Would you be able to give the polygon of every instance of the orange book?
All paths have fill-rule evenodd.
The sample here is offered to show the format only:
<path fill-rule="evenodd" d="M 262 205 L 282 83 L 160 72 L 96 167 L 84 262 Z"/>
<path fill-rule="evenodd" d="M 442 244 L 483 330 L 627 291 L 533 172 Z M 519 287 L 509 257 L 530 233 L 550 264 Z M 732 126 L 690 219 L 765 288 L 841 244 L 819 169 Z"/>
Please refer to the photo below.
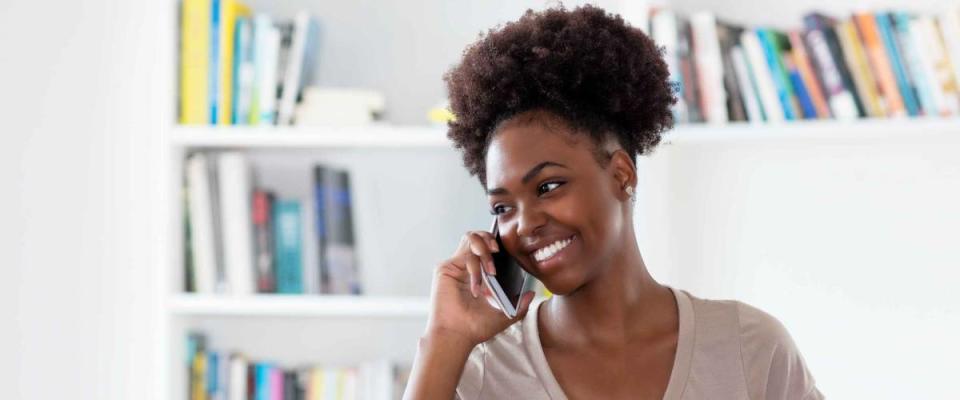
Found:
<path fill-rule="evenodd" d="M 855 13 L 854 18 L 859 31 L 869 60 L 869 64 L 876 78 L 881 98 L 886 103 L 887 116 L 901 116 L 906 115 L 905 107 L 899 91 L 892 67 L 883 42 L 880 36 L 875 15 L 871 13 Z"/>
<path fill-rule="evenodd" d="M 810 97 L 817 115 L 818 119 L 831 118 L 831 113 L 829 107 L 818 80 L 812 69 L 808 55 L 807 55 L 804 43 L 798 31 L 793 31 L 788 34 L 792 49 L 795 64 L 799 72 L 806 90 Z"/>

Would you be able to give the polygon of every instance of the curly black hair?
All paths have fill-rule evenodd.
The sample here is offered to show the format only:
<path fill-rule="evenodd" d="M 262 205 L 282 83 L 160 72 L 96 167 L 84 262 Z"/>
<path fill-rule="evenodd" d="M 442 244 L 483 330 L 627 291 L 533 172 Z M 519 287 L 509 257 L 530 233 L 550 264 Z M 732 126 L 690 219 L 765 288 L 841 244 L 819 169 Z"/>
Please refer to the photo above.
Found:
<path fill-rule="evenodd" d="M 464 51 L 462 61 L 444 75 L 455 120 L 449 123 L 448 136 L 462 153 L 465 167 L 486 186 L 485 156 L 492 136 L 499 123 L 525 111 L 544 110 L 558 116 L 578 133 L 586 133 L 597 147 L 612 133 L 636 163 L 636 154 L 645 154 L 660 142 L 661 133 L 674 125 L 671 107 L 675 102 L 676 89 L 668 80 L 668 70 L 660 48 L 640 30 L 629 25 L 620 17 L 588 4 L 569 11 L 562 6 L 537 12 L 528 9 L 520 19 L 490 30 Z"/>

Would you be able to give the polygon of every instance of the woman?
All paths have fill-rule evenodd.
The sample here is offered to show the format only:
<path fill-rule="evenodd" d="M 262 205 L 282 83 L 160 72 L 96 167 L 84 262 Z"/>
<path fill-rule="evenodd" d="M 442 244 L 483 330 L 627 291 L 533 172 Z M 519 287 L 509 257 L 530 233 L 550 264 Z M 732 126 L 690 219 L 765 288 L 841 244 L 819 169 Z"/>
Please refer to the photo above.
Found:
<path fill-rule="evenodd" d="M 658 283 L 648 272 L 638 248 L 632 223 L 633 197 L 637 181 L 636 154 L 646 154 L 658 144 L 661 132 L 672 127 L 671 105 L 675 102 L 665 63 L 654 43 L 646 35 L 596 7 L 528 12 L 519 20 L 489 33 L 465 51 L 462 62 L 445 76 L 456 121 L 450 124 L 449 135 L 463 154 L 465 166 L 478 178 L 488 194 L 491 211 L 497 218 L 504 248 L 499 248 L 489 232 L 466 232 L 454 256 L 437 266 L 432 289 L 432 308 L 426 332 L 421 339 L 405 397 L 409 399 L 820 399 L 821 395 L 788 333 L 774 317 L 741 302 L 705 300 Z M 531 305 L 533 292 L 523 294 L 517 318 L 510 319 L 490 305 L 480 268 L 493 272 L 491 252 L 508 251 L 555 296 Z"/>

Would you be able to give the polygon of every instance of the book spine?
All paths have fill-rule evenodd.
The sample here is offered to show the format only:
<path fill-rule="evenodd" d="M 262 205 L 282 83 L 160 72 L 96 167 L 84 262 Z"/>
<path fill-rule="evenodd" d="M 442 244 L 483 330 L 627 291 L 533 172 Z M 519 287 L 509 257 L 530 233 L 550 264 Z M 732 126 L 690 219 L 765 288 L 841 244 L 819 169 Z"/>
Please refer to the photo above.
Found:
<path fill-rule="evenodd" d="M 256 271 L 257 291 L 261 293 L 272 293 L 276 291 L 275 280 L 273 223 L 272 213 L 273 203 L 273 195 L 265 191 L 259 190 L 254 193 L 253 200 L 253 220 L 256 248 Z"/>
<path fill-rule="evenodd" d="M 239 17 L 237 21 L 235 43 L 233 101 L 232 124 L 237 125 L 245 125 L 249 123 L 250 105 L 254 75 L 252 37 L 252 20 L 248 17 Z"/>
<path fill-rule="evenodd" d="M 210 124 L 217 124 L 219 115 L 217 102 L 219 97 L 220 61 L 220 42 L 219 38 L 220 32 L 220 17 L 221 19 L 220 4 L 221 0 L 211 0 L 209 41 L 210 45 L 208 80 L 208 100 L 209 112 L 208 116 Z"/>
<path fill-rule="evenodd" d="M 757 86 L 753 77 L 755 76 L 751 69 L 743 50 L 740 46 L 734 46 L 731 50 L 730 55 L 734 65 L 734 69 L 737 74 L 737 79 L 744 102 L 748 120 L 755 123 L 764 121 L 763 109 L 759 102 L 760 95 Z"/>
<path fill-rule="evenodd" d="M 302 274 L 302 235 L 300 202 L 296 200 L 277 200 L 274 207 L 274 214 L 277 288 L 277 293 L 298 294 L 303 293 Z"/>
<path fill-rule="evenodd" d="M 819 81 L 823 86 L 829 103 L 831 114 L 839 119 L 853 119 L 859 116 L 858 108 L 852 95 L 844 82 L 835 58 L 828 43 L 825 31 L 815 25 L 811 27 L 808 23 L 808 30 L 805 36 L 806 42 L 810 50 L 809 54 L 818 71 Z"/>
<path fill-rule="evenodd" d="M 741 41 L 750 66 L 755 75 L 758 90 L 766 121 L 771 122 L 781 122 L 785 120 L 784 109 L 778 97 L 773 76 L 766 58 L 764 50 L 760 42 L 758 31 L 745 31 L 741 36 Z"/>
<path fill-rule="evenodd" d="M 905 68 L 906 64 L 903 54 L 896 41 L 889 14 L 881 12 L 875 15 L 878 30 L 882 42 L 889 59 L 891 68 L 894 74 L 895 82 L 901 96 L 906 111 L 909 116 L 916 116 L 920 115 L 920 111 L 913 87 Z"/>
<path fill-rule="evenodd" d="M 677 101 L 673 106 L 672 110 L 675 121 L 684 122 L 688 120 L 686 100 L 683 95 L 683 89 L 684 85 L 683 76 L 680 70 L 680 63 L 678 47 L 678 27 L 676 15 L 672 11 L 658 8 L 652 16 L 651 21 L 651 30 L 652 36 L 656 43 L 664 48 L 664 58 L 667 64 L 670 80 L 676 91 L 677 95 Z"/>
<path fill-rule="evenodd" d="M 230 356 L 229 367 L 229 373 L 227 395 L 227 400 L 247 400 L 247 378 L 248 364 L 245 358 L 237 353 Z"/>
<path fill-rule="evenodd" d="M 890 63 L 890 60 L 882 42 L 877 25 L 876 17 L 869 13 L 858 13 L 854 15 L 854 20 L 860 34 L 864 48 L 866 51 L 868 63 L 876 80 L 879 96 L 888 116 L 902 116 L 906 114 L 903 101 L 898 89 Z"/>
<path fill-rule="evenodd" d="M 198 293 L 211 293 L 215 292 L 217 280 L 218 259 L 216 234 L 213 218 L 214 210 L 210 169 L 206 156 L 202 153 L 195 153 L 188 158 L 186 167 L 191 238 L 191 247 L 193 254 L 195 276 L 193 282 Z"/>
<path fill-rule="evenodd" d="M 328 206 L 326 210 L 327 235 L 328 239 L 326 252 L 333 294 L 361 294 L 361 289 L 358 279 L 358 275 L 354 244 L 354 239 L 352 221 L 352 200 L 350 194 L 349 176 L 347 172 L 328 168 L 329 182 L 333 183 L 328 187 L 332 189 L 326 196 Z"/>
<path fill-rule="evenodd" d="M 255 284 L 254 251 L 253 227 L 250 220 L 252 213 L 252 181 L 250 164 L 242 152 L 231 151 L 219 153 L 219 181 L 221 197 L 221 215 L 224 250 L 224 259 L 230 291 L 236 295 L 248 295 L 254 293 Z"/>
<path fill-rule="evenodd" d="M 896 12 L 891 15 L 898 46 L 905 61 L 905 66 L 911 81 L 917 97 L 921 114 L 926 116 L 937 115 L 937 110 L 931 90 L 930 81 L 925 68 L 923 64 L 922 57 L 919 53 L 919 44 L 916 43 L 910 28 L 910 21 L 908 15 L 903 12 Z"/>
<path fill-rule="evenodd" d="M 877 93 L 876 82 L 867 63 L 866 56 L 855 27 L 853 21 L 845 21 L 836 25 L 836 35 L 840 42 L 846 63 L 849 67 L 852 79 L 859 97 L 862 101 L 867 117 L 884 117 L 886 113 Z"/>
<path fill-rule="evenodd" d="M 831 118 L 831 113 L 826 98 L 823 93 L 822 87 L 811 65 L 811 60 L 807 52 L 806 46 L 799 31 L 793 31 L 788 34 L 791 45 L 795 65 L 802 79 L 803 85 L 813 104 L 817 118 Z"/>
<path fill-rule="evenodd" d="M 679 25 L 678 40 L 678 56 L 683 82 L 683 96 L 688 109 L 688 118 L 685 122 L 702 122 L 704 119 L 700 103 L 701 91 L 696 66 L 696 56 L 692 50 L 694 38 L 693 38 L 689 21 L 682 19 L 678 19 Z"/>
<path fill-rule="evenodd" d="M 783 113 L 786 120 L 793 120 L 798 118 L 797 110 L 793 103 L 793 95 L 788 75 L 782 63 L 779 49 L 772 31 L 768 29 L 758 29 L 757 32 L 759 40 L 764 52 L 768 67 L 772 74 L 773 80 L 779 101 L 783 110 Z"/>
<path fill-rule="evenodd" d="M 314 169 L 314 207 L 315 213 L 313 222 L 317 244 L 317 268 L 319 272 L 320 288 L 321 293 L 332 293 L 332 285 L 326 251 L 328 239 L 327 226 L 327 217 L 328 210 L 327 194 L 333 190 L 329 187 L 328 176 L 328 172 L 326 168 L 318 165 Z"/>
<path fill-rule="evenodd" d="M 180 124 L 202 124 L 208 122 L 207 114 L 209 54 L 210 13 L 211 9 L 210 0 L 184 0 L 182 4 L 180 47 Z"/>
<path fill-rule="evenodd" d="M 791 84 L 801 110 L 803 119 L 815 119 L 817 115 L 812 102 L 807 92 L 803 81 L 798 69 L 794 63 L 794 58 L 792 53 L 784 53 L 784 66 L 788 72 Z"/>
<path fill-rule="evenodd" d="M 306 43 L 310 32 L 311 18 L 309 14 L 305 12 L 301 12 L 296 15 L 293 30 L 291 44 L 289 51 L 288 58 L 281 88 L 278 110 L 278 124 L 283 125 L 288 125 L 292 123 L 297 96 L 300 90 L 301 76 L 306 48 Z"/>
<path fill-rule="evenodd" d="M 723 63 L 720 52 L 716 20 L 713 14 L 708 12 L 701 12 L 692 15 L 690 19 L 694 40 L 693 50 L 697 61 L 696 65 L 701 91 L 700 104 L 707 123 L 726 123 L 728 114 L 726 103 L 726 95 L 723 85 Z"/>
<path fill-rule="evenodd" d="M 258 363 L 255 368 L 255 400 L 271 400 L 271 391 L 270 378 L 272 367 L 270 364 Z"/>

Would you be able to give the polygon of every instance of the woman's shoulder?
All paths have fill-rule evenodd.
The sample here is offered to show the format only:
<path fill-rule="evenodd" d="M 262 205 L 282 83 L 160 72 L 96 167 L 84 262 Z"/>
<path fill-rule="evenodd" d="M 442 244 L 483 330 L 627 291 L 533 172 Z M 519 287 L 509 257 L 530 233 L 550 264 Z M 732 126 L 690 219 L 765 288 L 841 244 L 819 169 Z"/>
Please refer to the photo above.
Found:
<path fill-rule="evenodd" d="M 793 338 L 783 323 L 776 317 L 762 309 L 738 300 L 720 300 L 704 299 L 688 294 L 696 315 L 698 338 L 700 334 L 711 335 L 710 328 L 727 328 L 714 330 L 718 335 L 720 331 L 728 333 L 725 342 L 738 344 L 736 348 L 751 398 L 784 398 L 817 399 L 822 398 L 822 394 L 816 389 L 814 380 Z"/>

